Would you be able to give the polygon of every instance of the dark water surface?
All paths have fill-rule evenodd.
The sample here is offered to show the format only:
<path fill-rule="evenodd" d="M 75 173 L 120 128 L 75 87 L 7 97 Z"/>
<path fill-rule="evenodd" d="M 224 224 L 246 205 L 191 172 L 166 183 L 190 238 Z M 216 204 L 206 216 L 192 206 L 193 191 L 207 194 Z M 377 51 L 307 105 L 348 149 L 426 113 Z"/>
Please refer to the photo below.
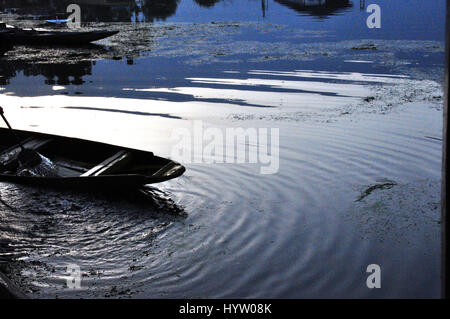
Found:
<path fill-rule="evenodd" d="M 440 297 L 440 183 L 445 1 L 400 0 L 396 1 L 321 1 L 257 0 L 224 1 L 176 0 L 172 1 L 124 1 L 112 7 L 82 1 L 83 29 L 120 29 L 119 35 L 79 49 L 63 48 L 17 47 L 0 59 L 0 102 L 14 127 L 72 136 L 154 151 L 157 155 L 176 158 L 174 132 L 182 127 L 193 133 L 196 122 L 223 131 L 233 128 L 279 129 L 279 169 L 276 174 L 262 175 L 259 164 L 184 163 L 188 171 L 178 179 L 157 185 L 151 203 L 126 197 L 50 191 L 0 183 L 0 261 L 2 268 L 33 297 L 152 297 L 216 298 L 220 297 L 349 298 L 399 298 Z M 17 26 L 47 27 L 45 19 L 63 16 L 67 3 L 63 1 L 4 1 L 0 5 L 0 19 Z M 382 289 L 368 289 L 366 267 L 375 263 L 382 267 Z M 367 6 L 372 3 L 381 5 L 382 29 L 367 29 Z M 66 282 L 68 264 L 78 265 L 82 273 L 81 289 L 68 289 Z"/>

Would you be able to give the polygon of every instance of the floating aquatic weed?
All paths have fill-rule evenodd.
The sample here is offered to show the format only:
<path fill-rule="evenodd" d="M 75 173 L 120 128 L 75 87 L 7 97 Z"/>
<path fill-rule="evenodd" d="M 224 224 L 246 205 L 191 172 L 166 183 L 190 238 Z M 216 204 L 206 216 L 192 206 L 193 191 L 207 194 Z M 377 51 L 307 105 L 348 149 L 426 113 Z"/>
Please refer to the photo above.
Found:
<path fill-rule="evenodd" d="M 384 190 L 385 189 L 389 189 L 396 185 L 397 185 L 397 183 L 393 181 L 387 180 L 386 182 L 374 184 L 367 187 L 355 201 L 356 202 L 363 200 L 364 198 L 368 196 L 374 191 L 378 189 Z"/>
<path fill-rule="evenodd" d="M 411 246 L 425 241 L 431 249 L 435 250 L 439 241 L 440 213 L 440 180 L 427 179 L 419 180 L 406 184 L 396 183 L 388 180 L 379 182 L 367 188 L 349 209 L 346 218 L 350 221 L 356 223 L 356 229 L 362 239 L 373 241 L 399 243 Z M 432 254 L 428 250 L 426 254 Z"/>

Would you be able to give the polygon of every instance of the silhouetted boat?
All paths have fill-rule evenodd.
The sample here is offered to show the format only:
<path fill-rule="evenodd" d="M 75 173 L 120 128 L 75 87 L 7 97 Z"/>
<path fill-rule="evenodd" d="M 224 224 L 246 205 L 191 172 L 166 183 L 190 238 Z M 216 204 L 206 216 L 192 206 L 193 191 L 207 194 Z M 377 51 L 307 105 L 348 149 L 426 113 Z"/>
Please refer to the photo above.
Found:
<path fill-rule="evenodd" d="M 91 42 L 100 40 L 109 37 L 118 33 L 120 31 L 107 31 L 103 30 L 97 31 L 88 31 L 84 32 L 72 31 L 68 32 L 60 31 L 40 30 L 30 29 L 24 29 L 12 27 L 8 27 L 2 23 L 0 25 L 0 41 L 10 41 L 14 44 L 45 45 L 78 45 L 87 44 Z"/>
<path fill-rule="evenodd" d="M 0 181 L 40 186 L 48 186 L 62 188 L 71 188 L 97 190 L 138 188 L 144 185 L 162 182 L 181 176 L 185 171 L 185 167 L 172 160 L 156 156 L 151 152 L 149 152 L 79 139 L 24 131 L 15 131 L 26 148 L 32 149 L 49 159 L 54 164 L 52 176 L 36 176 L 32 174 L 17 174 L 20 169 L 17 159 L 20 148 L 15 141 L 14 137 L 8 129 L 0 128 Z"/>

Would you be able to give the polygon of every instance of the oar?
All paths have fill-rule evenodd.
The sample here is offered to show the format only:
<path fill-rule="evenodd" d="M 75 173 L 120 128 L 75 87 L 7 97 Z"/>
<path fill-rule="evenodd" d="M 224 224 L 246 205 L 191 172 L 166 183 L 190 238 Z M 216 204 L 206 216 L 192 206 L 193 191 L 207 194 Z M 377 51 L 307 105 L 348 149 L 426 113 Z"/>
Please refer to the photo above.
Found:
<path fill-rule="evenodd" d="M 26 149 L 21 142 L 15 131 L 12 128 L 4 115 L 4 112 L 1 106 L 0 109 L 0 114 L 12 134 L 15 138 L 17 142 L 21 149 L 21 151 L 19 154 L 18 159 L 21 165 L 25 167 L 34 167 L 40 164 L 42 160 L 41 156 L 35 151 L 30 149 Z"/>

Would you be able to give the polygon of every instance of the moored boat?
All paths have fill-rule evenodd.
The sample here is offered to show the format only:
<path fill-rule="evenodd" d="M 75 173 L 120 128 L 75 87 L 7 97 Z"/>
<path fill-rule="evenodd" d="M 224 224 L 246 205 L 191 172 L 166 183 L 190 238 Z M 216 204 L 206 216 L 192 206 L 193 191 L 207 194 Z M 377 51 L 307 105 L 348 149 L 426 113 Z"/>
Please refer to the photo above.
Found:
<path fill-rule="evenodd" d="M 13 44 L 28 45 L 81 45 L 100 40 L 117 34 L 120 31 L 108 31 L 104 30 L 92 31 L 58 31 L 46 30 L 24 29 L 6 26 L 4 23 L 0 23 L 0 41 L 9 41 Z"/>
<path fill-rule="evenodd" d="M 96 142 L 79 139 L 46 134 L 15 130 L 25 148 L 34 150 L 49 160 L 54 168 L 54 174 L 47 176 L 42 176 L 31 174 L 19 174 L 20 168 L 17 157 L 21 150 L 14 137 L 8 129 L 0 128 L 0 181 L 31 185 L 97 190 L 138 188 L 144 185 L 162 182 L 181 176 L 185 171 L 185 167 L 175 161 L 157 156 L 149 152 Z"/>

